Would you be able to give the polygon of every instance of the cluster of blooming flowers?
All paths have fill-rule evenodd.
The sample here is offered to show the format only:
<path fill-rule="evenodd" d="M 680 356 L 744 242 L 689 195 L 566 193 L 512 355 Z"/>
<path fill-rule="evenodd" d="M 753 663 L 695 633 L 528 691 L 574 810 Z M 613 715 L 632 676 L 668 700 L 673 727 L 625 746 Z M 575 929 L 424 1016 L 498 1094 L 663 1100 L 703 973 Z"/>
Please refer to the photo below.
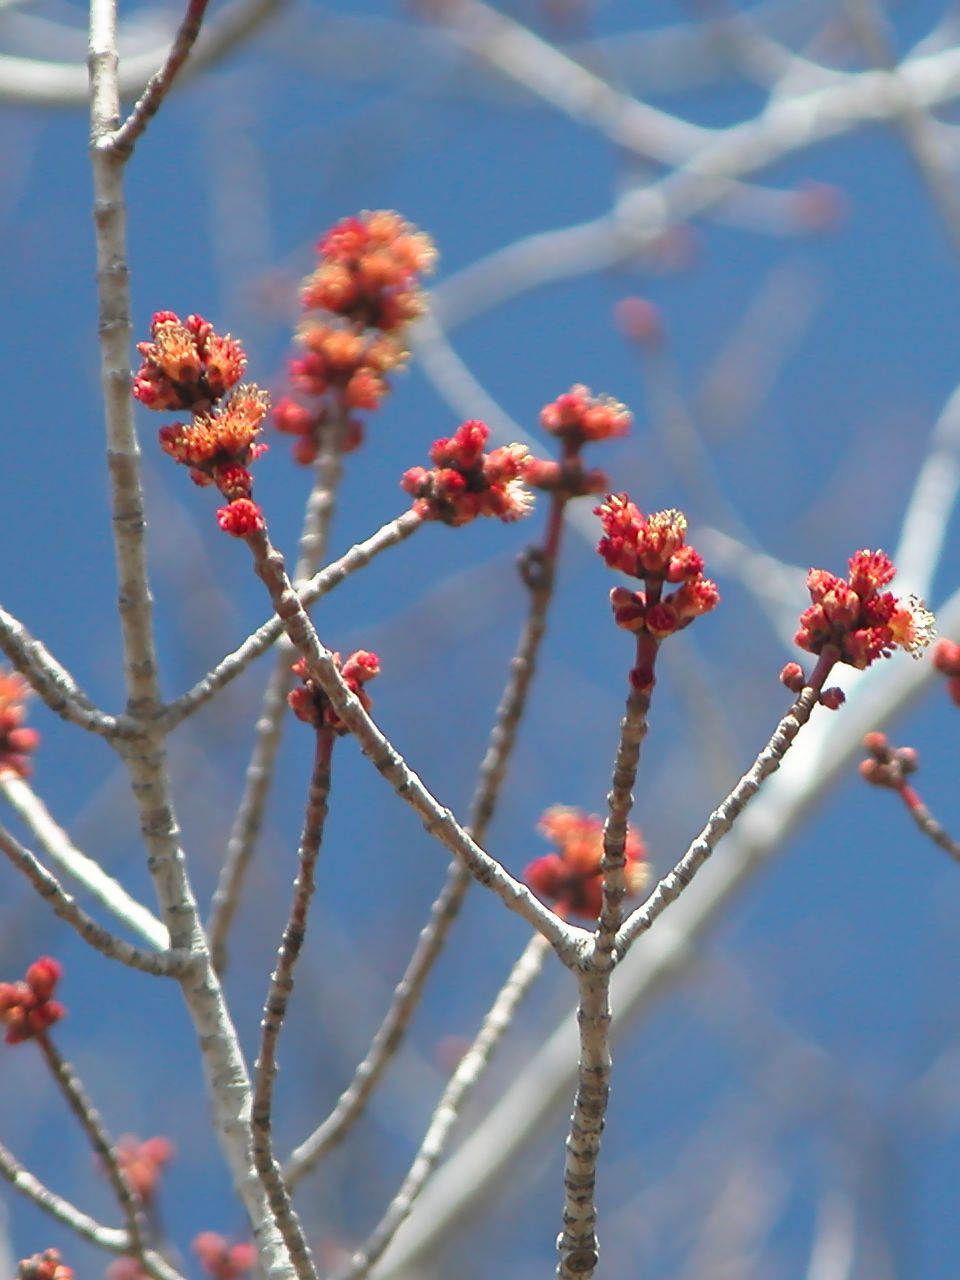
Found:
<path fill-rule="evenodd" d="M 697 551 L 685 542 L 687 523 L 685 516 L 673 508 L 645 516 L 625 494 L 611 495 L 594 511 L 601 519 L 603 531 L 597 550 L 609 567 L 644 581 L 645 591 L 633 592 L 625 588 L 613 588 L 611 602 L 617 625 L 634 633 L 645 632 L 658 641 L 688 625 L 695 618 L 713 609 L 720 599 L 716 584 L 703 576 L 703 560 Z M 664 596 L 664 584 L 677 584 L 677 589 Z"/>
<path fill-rule="evenodd" d="M 400 486 L 414 497 L 413 509 L 424 519 L 439 521 L 452 526 L 462 526 L 480 516 L 497 517 L 505 521 L 512 521 L 527 515 L 533 507 L 533 496 L 523 484 L 530 455 L 524 445 L 510 444 L 484 452 L 490 431 L 483 422 L 472 420 L 463 423 L 451 437 L 437 440 L 429 452 L 434 468 L 414 467 L 404 473 Z"/>
<path fill-rule="evenodd" d="M 58 1249 L 51 1248 L 19 1262 L 15 1280 L 74 1280 L 74 1270 L 62 1262 Z"/>
<path fill-rule="evenodd" d="M 28 684 L 17 672 L 0 672 L 0 771 L 9 770 L 24 778 L 31 774 L 30 754 L 40 742 L 37 731 L 23 726 L 25 711 L 24 703 L 30 692 Z"/>
<path fill-rule="evenodd" d="M 956 705 L 960 706 L 960 644 L 943 638 L 938 643 L 934 651 L 933 660 L 937 670 L 947 677 L 947 688 L 949 696 Z"/>
<path fill-rule="evenodd" d="M 633 419 L 625 406 L 608 396 L 594 396 L 587 387 L 577 384 L 542 409 L 540 417 L 541 426 L 562 444 L 562 457 L 559 461 L 528 458 L 524 473 L 525 482 L 532 487 L 568 498 L 604 492 L 609 486 L 605 473 L 598 469 L 585 469 L 580 453 L 585 444 L 620 437 L 629 431 Z"/>
<path fill-rule="evenodd" d="M 348 733 L 348 728 L 335 711 L 323 690 L 316 685 L 310 677 L 304 659 L 299 659 L 291 668 L 302 682 L 288 694 L 288 702 L 297 718 L 317 728 L 327 728 L 339 735 Z M 343 662 L 337 652 L 331 656 L 344 682 L 367 712 L 371 709 L 371 699 L 364 686 L 380 673 L 379 659 L 376 654 L 358 649 Z"/>
<path fill-rule="evenodd" d="M 838 661 L 860 669 L 870 666 L 877 658 L 890 656 L 897 647 L 917 658 L 932 639 L 934 618 L 914 595 L 904 600 L 882 590 L 894 577 L 897 570 L 884 552 L 863 549 L 856 552 L 849 560 L 849 575 L 846 581 L 823 569 L 811 569 L 806 580 L 812 603 L 801 615 L 795 642 L 811 654 L 835 653 Z"/>
<path fill-rule="evenodd" d="M 559 915 L 575 915 L 593 920 L 599 915 L 602 902 L 603 819 L 571 807 L 553 806 L 544 813 L 538 825 L 540 830 L 556 847 L 557 851 L 535 859 L 524 870 L 524 879 L 538 896 L 553 905 Z M 625 846 L 627 892 L 634 896 L 649 880 L 645 845 L 639 832 L 629 826 Z"/>
<path fill-rule="evenodd" d="M 160 428 L 160 447 L 177 462 L 189 467 L 192 480 L 200 486 L 215 485 L 228 504 L 218 511 L 218 524 L 227 532 L 239 538 L 264 527 L 262 512 L 252 498 L 253 482 L 249 467 L 268 447 L 257 439 L 269 410 L 269 396 L 254 384 L 237 385 L 247 362 L 241 345 L 229 335 L 219 336 L 205 319 L 191 314 L 182 322 L 176 313 L 165 311 L 154 314 L 151 327 L 152 341 L 137 344 L 144 361 L 133 379 L 133 395 L 150 409 L 159 411 L 188 410 L 192 416 L 190 423 L 177 423 Z"/>
<path fill-rule="evenodd" d="M 310 464 L 316 457 L 325 426 L 332 423 L 345 427 L 341 448 L 351 450 L 362 442 L 363 428 L 353 411 L 377 409 L 388 390 L 387 375 L 407 363 L 407 331 L 411 322 L 422 314 L 426 305 L 419 278 L 432 270 L 436 254 L 431 239 L 392 211 L 375 211 L 344 219 L 328 231 L 317 244 L 318 265 L 302 284 L 301 303 L 307 315 L 297 336 L 303 353 L 289 361 L 290 379 L 299 398 L 283 397 L 274 410 L 274 424 L 279 430 L 297 437 L 293 455 L 299 463 Z"/>
<path fill-rule="evenodd" d="M 65 1015 L 65 1007 L 51 998 L 62 973 L 60 963 L 46 956 L 40 958 L 29 967 L 23 980 L 11 983 L 0 983 L 0 1023 L 6 1026 L 5 1041 L 9 1044 L 16 1044 L 41 1035 Z"/>

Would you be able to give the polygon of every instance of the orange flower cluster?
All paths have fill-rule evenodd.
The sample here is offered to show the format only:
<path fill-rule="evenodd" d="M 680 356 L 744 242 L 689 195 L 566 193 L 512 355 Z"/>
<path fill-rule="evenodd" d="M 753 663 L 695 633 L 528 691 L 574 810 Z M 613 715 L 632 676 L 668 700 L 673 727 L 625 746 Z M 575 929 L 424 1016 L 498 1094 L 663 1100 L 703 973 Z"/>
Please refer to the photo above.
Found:
<path fill-rule="evenodd" d="M 645 632 L 658 642 L 716 607 L 720 596 L 715 583 L 703 577 L 703 560 L 697 551 L 685 542 L 687 522 L 681 511 L 669 509 L 646 516 L 624 495 L 609 495 L 607 501 L 594 510 L 600 517 L 604 532 L 597 549 L 609 567 L 644 580 L 646 591 L 635 592 L 619 587 L 611 591 L 611 603 L 617 625 L 634 633 Z M 676 590 L 663 596 L 664 584 L 679 584 Z"/>
<path fill-rule="evenodd" d="M 217 335 L 211 324 L 198 315 L 189 315 L 184 322 L 173 311 L 160 311 L 153 316 L 151 327 L 152 341 L 139 343 L 136 348 L 143 357 L 141 368 L 134 376 L 133 394 L 146 407 L 157 411 L 188 410 L 196 414 L 207 410 L 238 382 L 246 365 L 246 357 L 239 343 L 229 335 Z"/>
<path fill-rule="evenodd" d="M 252 1270 L 257 1260 L 257 1251 L 252 1243 L 235 1243 L 231 1245 L 224 1237 L 214 1232 L 203 1232 L 194 1238 L 192 1247 L 205 1273 L 215 1280 L 238 1280 Z"/>
<path fill-rule="evenodd" d="M 304 659 L 300 659 L 292 665 L 292 670 L 303 682 L 288 694 L 288 702 L 297 718 L 318 728 L 325 727 L 342 736 L 348 732 L 348 728 L 335 711 L 323 690 L 316 685 L 310 677 Z M 345 683 L 367 712 L 371 707 L 371 698 L 363 686 L 378 675 L 380 670 L 379 658 L 373 653 L 357 650 L 342 662 L 339 654 L 333 654 L 333 660 Z"/>
<path fill-rule="evenodd" d="M 20 1261 L 16 1275 L 16 1280 L 73 1280 L 75 1271 L 62 1262 L 58 1249 L 50 1248 L 41 1253 Z"/>
<path fill-rule="evenodd" d="M 309 315 L 298 336 L 304 354 L 290 361 L 289 370 L 294 389 L 308 400 L 306 404 L 289 396 L 280 400 L 273 415 L 276 428 L 298 438 L 293 452 L 297 461 L 307 465 L 315 459 L 325 427 L 332 423 L 346 424 L 342 447 L 347 451 L 361 444 L 364 428 L 352 411 L 377 409 L 389 388 L 387 375 L 407 361 L 406 331 L 426 308 L 419 278 L 432 270 L 436 254 L 431 240 L 392 211 L 375 211 L 344 219 L 328 231 L 317 244 L 318 266 L 302 285 L 301 304 Z"/>
<path fill-rule="evenodd" d="M 191 479 L 200 486 L 215 485 L 229 504 L 218 511 L 218 523 L 223 530 L 239 538 L 265 526 L 261 510 L 252 498 L 253 479 L 248 467 L 269 448 L 257 439 L 269 410 L 269 395 L 254 384 L 236 386 L 247 361 L 241 345 L 228 335 L 218 336 L 209 322 L 191 314 L 183 323 L 174 312 L 157 312 L 152 321 L 152 341 L 137 344 L 144 361 L 134 378 L 133 393 L 146 407 L 156 410 L 190 409 L 192 421 L 164 426 L 159 433 L 160 448 L 177 462 L 190 468 Z M 228 399 L 221 399 L 234 387 Z"/>
<path fill-rule="evenodd" d="M 602 899 L 603 820 L 574 808 L 554 806 L 543 814 L 538 827 L 559 850 L 536 859 L 527 866 L 523 878 L 539 897 L 554 904 L 554 908 L 559 915 L 575 915 L 593 920 L 599 915 Z M 641 834 L 630 826 L 627 832 L 625 849 L 627 886 L 630 895 L 636 894 L 648 882 L 649 870 L 645 862 L 646 850 Z"/>
<path fill-rule="evenodd" d="M 894 578 L 896 571 L 890 559 L 881 551 L 859 550 L 849 560 L 849 575 L 846 581 L 824 570 L 810 569 L 807 584 L 813 604 L 801 615 L 795 642 L 808 652 L 819 655 L 827 648 L 836 652 L 838 661 L 860 669 L 870 666 L 877 658 L 890 656 L 898 646 L 917 658 L 932 639 L 934 618 L 915 596 L 904 600 L 881 590 Z"/>
<path fill-rule="evenodd" d="M 623 436 L 628 432 L 632 422 L 631 414 L 622 404 L 607 396 L 593 396 L 588 387 L 578 384 L 542 409 L 540 419 L 543 428 L 562 442 L 563 455 L 560 461 L 531 458 L 527 465 L 524 478 L 529 486 L 570 498 L 603 492 L 609 487 L 605 472 L 598 469 L 586 470 L 580 454 L 584 444 Z"/>
<path fill-rule="evenodd" d="M 533 504 L 533 496 L 523 483 L 530 457 L 525 446 L 512 443 L 484 453 L 490 430 L 483 422 L 472 420 L 463 423 L 451 437 L 437 440 L 429 452 L 434 468 L 414 467 L 405 472 L 400 486 L 414 497 L 413 509 L 425 520 L 436 520 L 455 527 L 468 523 L 480 516 L 497 517 L 505 521 L 513 521 L 528 514 Z"/>
<path fill-rule="evenodd" d="M 65 1007 L 51 998 L 62 973 L 60 963 L 48 957 L 41 957 L 28 968 L 24 980 L 12 983 L 0 983 L 0 1022 L 6 1026 L 5 1041 L 9 1044 L 17 1044 L 40 1035 L 64 1016 Z"/>
<path fill-rule="evenodd" d="M 0 673 L 0 771 L 9 770 L 26 779 L 32 771 L 29 755 L 39 743 L 38 731 L 23 727 L 25 712 L 24 703 L 30 692 L 27 682 L 17 673 Z"/>

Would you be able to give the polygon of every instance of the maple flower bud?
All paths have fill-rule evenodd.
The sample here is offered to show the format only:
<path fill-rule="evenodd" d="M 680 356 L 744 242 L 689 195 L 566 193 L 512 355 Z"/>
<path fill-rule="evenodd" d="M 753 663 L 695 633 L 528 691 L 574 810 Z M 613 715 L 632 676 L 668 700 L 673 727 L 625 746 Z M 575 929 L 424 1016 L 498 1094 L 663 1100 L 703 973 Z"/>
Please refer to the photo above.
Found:
<path fill-rule="evenodd" d="M 703 577 L 703 560 L 699 553 L 685 542 L 687 522 L 684 514 L 672 508 L 645 516 L 625 494 L 611 495 L 594 512 L 600 516 L 603 532 L 597 550 L 611 568 L 643 580 L 646 591 L 633 593 L 618 587 L 610 595 L 616 624 L 635 633 L 645 631 L 657 641 L 685 627 L 696 618 L 714 609 L 719 602 L 719 593 L 715 583 Z M 678 583 L 676 591 L 663 595 L 664 584 Z"/>
<path fill-rule="evenodd" d="M 16 1044 L 40 1035 L 63 1017 L 66 1012 L 63 1005 L 50 999 L 63 972 L 58 962 L 49 957 L 42 957 L 29 966 L 24 980 L 11 983 L 0 983 L 0 1022 L 6 1026 L 5 1040 L 9 1044 Z"/>
<path fill-rule="evenodd" d="M 349 732 L 348 726 L 340 718 L 321 687 L 316 684 L 310 676 L 305 661 L 301 658 L 290 668 L 303 682 L 288 694 L 288 702 L 297 718 L 318 728 L 326 727 L 341 736 Z M 339 653 L 333 653 L 332 659 L 346 685 L 357 698 L 364 710 L 369 712 L 372 705 L 370 697 L 364 686 L 380 673 L 379 659 L 376 654 L 363 650 L 357 650 L 343 662 Z"/>

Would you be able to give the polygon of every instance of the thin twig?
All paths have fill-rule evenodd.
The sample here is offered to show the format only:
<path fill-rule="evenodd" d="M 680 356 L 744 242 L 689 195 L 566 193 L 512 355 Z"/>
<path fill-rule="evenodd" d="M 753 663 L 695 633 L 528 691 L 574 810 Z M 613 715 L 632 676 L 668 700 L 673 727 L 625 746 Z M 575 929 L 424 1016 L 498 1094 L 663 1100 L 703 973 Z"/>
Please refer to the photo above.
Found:
<path fill-rule="evenodd" d="M 896 118 L 901 133 L 942 222 L 955 254 L 960 256 L 960 192 L 957 188 L 956 176 L 939 143 L 932 120 L 918 104 L 907 82 L 899 73 L 895 48 L 882 11 L 874 0 L 845 0 L 845 8 L 869 57 L 890 75 L 892 90 L 900 100 Z"/>
<path fill-rule="evenodd" d="M 563 1228 L 557 1240 L 558 1259 L 557 1276 L 565 1280 L 592 1277 L 597 1260 L 595 1181 L 598 1157 L 607 1108 L 612 1060 L 610 1049 L 610 980 L 616 961 L 616 938 L 623 919 L 623 901 L 627 893 L 625 848 L 641 746 L 647 732 L 652 685 L 644 689 L 631 688 L 621 726 L 603 834 L 602 870 L 603 880 L 601 907 L 594 944 L 577 976 L 579 989 L 577 1015 L 580 1038 L 578 1061 L 578 1082 L 566 1145 L 564 1168 Z"/>
<path fill-rule="evenodd" d="M 611 1019 L 610 994 L 611 957 L 597 951 L 587 970 L 578 975 L 579 991 L 577 1018 L 580 1034 L 578 1062 L 578 1080 L 565 1155 L 563 1225 L 557 1241 L 558 1261 L 556 1275 L 563 1280 L 588 1280 L 593 1276 L 598 1257 L 595 1192 L 596 1168 L 609 1095 L 611 1060 L 609 1035 Z"/>
<path fill-rule="evenodd" d="M 359 1250 L 355 1252 L 347 1264 L 335 1272 L 331 1280 L 362 1280 L 387 1247 L 398 1229 L 409 1214 L 418 1195 L 435 1168 L 465 1104 L 505 1032 L 511 1024 L 521 1002 L 540 973 L 548 951 L 546 939 L 534 935 L 518 959 L 485 1018 L 475 1039 L 460 1061 L 440 1099 L 419 1149 L 401 1186 L 381 1220 Z"/>
<path fill-rule="evenodd" d="M 158 951 L 165 951 L 169 944 L 169 934 L 167 929 L 148 908 L 134 898 L 94 860 L 76 848 L 49 812 L 42 800 L 25 781 L 10 773 L 0 774 L 0 792 L 29 828 L 43 852 L 65 873 L 78 883 L 122 924 L 136 933 Z"/>
<path fill-rule="evenodd" d="M 538 286 L 629 262 L 642 248 L 670 226 L 691 219 L 727 197 L 736 178 L 762 170 L 786 156 L 869 123 L 896 118 L 903 101 L 903 88 L 891 90 L 891 74 L 882 70 L 855 74 L 841 82 L 781 100 L 771 100 L 760 115 L 717 131 L 714 140 L 658 182 L 623 194 L 611 212 L 589 222 L 526 236 L 449 277 L 431 293 L 431 306 L 444 328 L 451 329 Z M 960 49 L 951 48 L 935 54 L 911 58 L 896 71 L 918 108 L 930 110 L 960 95 Z"/>
<path fill-rule="evenodd" d="M 51 107 L 79 107 L 87 105 L 89 94 L 85 70 L 81 62 L 63 62 L 12 56 L 0 56 L 0 100 L 29 103 Z M 190 60 L 180 77 L 181 81 L 214 63 L 244 41 L 261 25 L 281 9 L 286 0 L 235 0 L 223 8 L 212 22 L 204 27 Z M 166 41 L 154 49 L 124 57 L 123 65 L 118 78 L 120 94 L 126 101 L 143 91 L 166 52 Z"/>
<path fill-rule="evenodd" d="M 360 1115 L 390 1060 L 398 1050 L 434 964 L 440 954 L 473 878 L 463 863 L 455 859 L 390 1004 L 365 1056 L 330 1114 L 290 1156 L 283 1170 L 291 1188 L 317 1165 L 326 1152 L 342 1141 Z M 535 672 L 553 590 L 564 504 L 554 502 L 544 549 L 529 555 L 526 579 L 530 592 L 530 609 L 497 712 L 471 804 L 467 831 L 476 842 L 482 844 L 493 816 Z"/>
<path fill-rule="evenodd" d="M 469 51 L 577 121 L 594 126 L 620 147 L 667 165 L 680 164 L 712 139 L 714 131 L 660 110 L 618 90 L 594 72 L 507 15 L 477 0 L 443 0 L 432 7 L 431 16 L 438 20 L 446 34 Z"/>
<path fill-rule="evenodd" d="M 635 784 L 641 745 L 648 731 L 650 692 L 631 689 L 622 722 L 611 787 L 607 798 L 609 810 L 603 831 L 603 850 L 601 864 L 603 879 L 602 903 L 596 938 L 596 950 L 590 961 L 609 972 L 609 962 L 614 950 L 617 932 L 623 920 L 623 902 L 628 892 L 625 851 L 629 817 L 634 803 L 633 788 Z"/>
<path fill-rule="evenodd" d="M 273 780 L 287 712 L 287 697 L 295 681 L 291 670 L 293 651 L 286 637 L 279 638 L 275 664 L 264 691 L 253 750 L 246 771 L 244 789 L 232 827 L 206 927 L 217 972 L 223 974 L 227 961 L 227 936 L 238 909 L 249 866 L 261 830 Z M 294 581 L 299 585 L 314 572 L 324 556 L 335 507 L 335 496 L 343 476 L 343 444 L 348 425 L 346 414 L 328 422 L 314 466 L 314 482 L 305 510 Z"/>
<path fill-rule="evenodd" d="M 918 828 L 924 835 L 956 861 L 960 863 L 960 843 L 950 836 L 949 832 L 940 824 L 927 807 L 913 787 L 903 780 L 900 786 L 895 788 L 910 816 Z"/>
<path fill-rule="evenodd" d="M 207 6 L 209 0 L 187 0 L 186 11 L 162 66 L 150 79 L 140 97 L 124 122 L 112 135 L 111 146 L 117 153 L 128 157 L 150 121 L 161 106 L 181 68 L 188 57 L 200 33 Z"/>
<path fill-rule="evenodd" d="M 427 832 L 435 837 L 468 867 L 472 875 L 548 939 L 566 965 L 576 964 L 587 933 L 561 920 L 474 841 L 449 811 L 440 804 L 376 725 L 347 687 L 336 668 L 332 653 L 322 645 L 285 570 L 282 555 L 271 543 L 264 529 L 248 534 L 245 539 L 253 555 L 255 570 L 266 586 L 276 612 L 298 653 L 304 658 L 310 676 L 323 690 L 338 716 L 357 739 L 363 751 L 397 794 L 418 813 Z"/>
<path fill-rule="evenodd" d="M 126 729 L 123 721 L 96 708 L 89 697 L 39 640 L 32 636 L 19 620 L 0 607 L 0 646 L 16 670 L 23 676 L 49 709 L 63 719 L 88 731 L 110 739 Z"/>
<path fill-rule="evenodd" d="M 622 957 L 639 936 L 646 931 L 668 906 L 680 896 L 712 853 L 721 838 L 730 831 L 738 817 L 757 793 L 765 779 L 776 772 L 800 730 L 808 721 L 818 698 L 818 687 L 807 686 L 800 694 L 748 771 L 719 806 L 711 814 L 705 826 L 669 874 L 660 881 L 647 898 L 628 918 L 618 932 L 616 943 L 618 957 Z"/>
<path fill-rule="evenodd" d="M 17 1161 L 6 1148 L 0 1145 L 0 1173 L 15 1189 L 43 1211 L 81 1237 L 108 1251 L 121 1255 L 130 1254 L 131 1243 L 128 1231 L 103 1225 L 57 1194 L 51 1191 Z M 146 1250 L 141 1259 L 144 1271 L 156 1280 L 184 1280 L 180 1273 L 155 1251 Z"/>
<path fill-rule="evenodd" d="M 239 675 L 257 658 L 267 651 L 283 633 L 283 625 L 274 615 L 254 632 L 234 651 L 226 656 L 188 692 L 168 704 L 162 716 L 164 728 L 173 729 Z M 418 529 L 423 522 L 414 511 L 407 511 L 384 525 L 366 540 L 353 546 L 341 557 L 313 576 L 307 584 L 298 584 L 299 597 L 305 607 L 309 607 L 359 569 L 364 567 L 383 551 L 403 541 Z"/>
<path fill-rule="evenodd" d="M 116 0 L 91 0 L 89 67 L 91 87 L 91 126 L 101 370 L 107 433 L 107 455 L 128 715 L 138 723 L 134 739 L 115 743 L 128 769 L 150 870 L 172 947 L 193 953 L 197 961 L 181 980 L 181 989 L 196 1030 L 218 1137 L 258 1245 L 260 1266 L 271 1280 L 292 1280 L 293 1269 L 252 1161 L 249 1076 L 221 988 L 212 966 L 178 834 L 167 769 L 163 729 L 156 721 L 161 705 L 145 544 L 145 513 L 139 467 L 139 447 L 133 421 L 129 353 L 131 330 L 123 154 L 112 149 L 110 139 L 119 122 L 119 92 L 117 72 Z"/>
<path fill-rule="evenodd" d="M 61 1056 L 52 1041 L 48 1032 L 44 1031 L 34 1037 L 70 1109 L 82 1127 L 114 1190 L 121 1213 L 126 1223 L 130 1254 L 142 1263 L 146 1249 L 147 1229 L 142 1200 L 132 1186 L 118 1160 L 115 1146 L 104 1127 L 100 1116 L 87 1096 L 71 1065 Z"/>
<path fill-rule="evenodd" d="M 28 879 L 41 896 L 49 902 L 55 914 L 69 923 L 86 942 L 102 954 L 140 971 L 159 976 L 171 976 L 183 971 L 190 963 L 189 954 L 166 951 L 147 951 L 136 947 L 106 930 L 90 917 L 63 888 L 55 877 L 42 866 L 35 856 L 0 825 L 0 848 L 10 860 Z"/>
<path fill-rule="evenodd" d="M 672 991 L 702 953 L 703 940 L 736 896 L 785 848 L 787 838 L 862 749 L 862 737 L 904 711 L 936 676 L 932 663 L 878 663 L 858 677 L 841 712 L 815 718 L 795 745 L 783 772 L 770 779 L 727 837 L 723 857 L 704 870 L 697 883 L 618 966 L 612 982 L 616 1013 L 612 1029 L 614 1040 L 625 1035 L 665 992 Z M 401 1280 L 425 1268 L 467 1218 L 475 1221 L 479 1205 L 512 1184 L 511 1174 L 523 1148 L 565 1109 L 576 1080 L 575 1053 L 577 1029 L 569 1014 L 560 1021 L 518 1077 L 512 1081 L 430 1183 L 376 1273 L 383 1280 Z M 944 634 L 960 633 L 960 591 L 936 611 Z"/>
<path fill-rule="evenodd" d="M 300 1280 L 316 1280 L 317 1274 L 308 1244 L 290 1198 L 290 1190 L 274 1157 L 272 1134 L 272 1111 L 274 1086 L 277 1073 L 277 1047 L 294 982 L 294 972 L 305 938 L 309 906 L 315 887 L 315 868 L 321 845 L 328 808 L 331 762 L 334 734 L 327 726 L 317 728 L 314 760 L 299 851 L 299 866 L 290 913 L 284 931 L 262 1018 L 260 1047 L 254 1076 L 252 1114 L 254 1161 L 266 1187 L 275 1216 Z"/>

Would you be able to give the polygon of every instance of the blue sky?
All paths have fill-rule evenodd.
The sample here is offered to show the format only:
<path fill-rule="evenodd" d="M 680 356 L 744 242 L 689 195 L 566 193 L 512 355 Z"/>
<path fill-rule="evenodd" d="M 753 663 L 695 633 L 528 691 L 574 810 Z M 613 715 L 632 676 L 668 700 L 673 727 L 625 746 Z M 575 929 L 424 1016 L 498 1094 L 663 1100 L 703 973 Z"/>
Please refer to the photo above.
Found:
<path fill-rule="evenodd" d="M 921 841 L 889 795 L 866 790 L 851 769 L 717 925 L 691 971 L 629 1036 L 617 1064 L 601 1200 L 609 1241 L 600 1274 L 687 1275 L 701 1221 L 738 1170 L 762 1228 L 751 1276 L 803 1276 L 815 1222 L 832 1192 L 856 1205 L 859 1277 L 947 1278 L 960 1245 L 952 1193 L 958 1174 L 956 1091 L 942 1083 L 955 1056 L 958 869 Z M 457 354 L 507 414 L 536 436 L 539 407 L 577 381 L 617 396 L 635 411 L 634 435 L 595 460 L 646 509 L 681 505 L 698 527 L 697 485 L 670 461 L 653 403 L 666 375 L 691 413 L 720 489 L 761 546 L 790 566 L 840 569 L 858 546 L 891 548 L 935 422 L 957 382 L 958 261 L 900 136 L 873 126 L 791 155 L 755 178 L 780 193 L 825 183 L 842 191 L 842 215 L 827 229 L 803 229 L 789 197 L 699 217 L 660 257 L 554 282 L 473 317 L 449 334 Z M 139 337 L 156 309 L 199 312 L 246 342 L 250 377 L 278 389 L 296 315 L 296 286 L 322 229 L 358 208 L 396 208 L 436 239 L 440 290 L 468 265 L 523 237 L 601 217 L 621 190 L 652 175 L 601 137 L 481 70 L 397 3 L 287 7 L 251 44 L 183 86 L 151 125 L 128 169 L 133 308 Z M 2 599 L 110 710 L 123 704 L 98 383 L 87 123 L 84 112 L 0 104 L 3 338 L 8 402 L 0 483 L 10 546 Z M 376 688 L 376 716 L 438 796 L 463 815 L 521 620 L 524 599 L 512 565 L 543 517 L 524 525 L 426 529 L 329 598 L 316 621 L 332 648 L 377 648 L 385 670 Z M 444 874 L 445 858 L 346 741 L 337 746 L 334 795 L 313 935 L 288 1037 L 278 1138 L 290 1144 L 333 1102 L 373 1030 Z M 170 1133 L 179 1147 L 163 1222 L 181 1246 L 199 1229 L 241 1230 L 221 1163 L 204 1128 L 205 1105 L 187 1022 L 172 992 L 86 955 L 7 870 L 0 889 L 0 958 L 11 977 L 42 950 L 64 959 L 70 1017 L 58 1041 L 79 1066 L 114 1132 Z M 725 605 L 694 628 L 658 687 L 636 801 L 657 869 L 666 871 L 728 785 L 749 765 L 787 704 L 776 673 L 791 657 L 733 574 L 715 570 Z M 539 678 L 489 846 L 514 872 L 543 849 L 534 824 L 550 803 L 604 808 L 631 646 L 611 625 L 606 597 L 613 580 L 582 537 L 570 534 Z M 383 1094 L 348 1151 L 337 1153 L 303 1199 L 315 1240 L 348 1245 L 369 1229 L 406 1165 L 442 1080 L 436 1048 L 449 1036 L 469 1036 L 525 939 L 524 925 L 476 892 Z M 243 549 L 217 534 L 212 494 L 196 489 L 154 447 L 158 418 L 139 410 L 164 689 L 173 697 L 265 617 L 266 606 Z M 188 854 L 201 900 L 210 894 L 241 787 L 266 659 L 174 739 L 172 765 Z M 151 901 L 131 806 L 110 753 L 34 705 L 30 721 L 43 732 L 35 785 L 75 840 Z M 398 477 L 467 414 L 445 402 L 415 362 L 370 425 L 368 446 L 349 459 L 330 549 L 338 553 L 403 509 Z M 289 885 L 310 754 L 304 729 L 291 723 L 228 988 L 250 1052 Z M 591 6 L 583 34 L 599 42 L 585 56 L 644 100 L 710 127 L 730 124 L 760 109 L 763 91 L 727 73 L 715 84 L 667 86 L 669 62 L 646 56 L 631 3 Z M 52 1184 L 112 1221 L 108 1200 L 25 1048 L 3 1053 L 2 1140 Z M 494 1203 L 498 1275 L 546 1275 L 558 1222 L 563 1115 L 525 1158 L 517 1192 Z M 953 774 L 958 713 L 935 687 L 896 725 L 895 738 L 921 748 L 923 794 L 948 827 L 960 828 Z M 567 1006 L 573 992 L 565 974 L 549 971 L 473 1108 L 479 1117 Z M 277 542 L 292 553 L 309 481 L 279 436 L 258 466 L 257 491 Z M 844 57 L 838 9 L 762 6 L 811 57 Z M 86 1277 L 100 1261 L 5 1193 L 16 1257 L 57 1242 Z M 654 302 L 667 335 L 665 366 L 623 341 L 613 310 L 628 295 Z M 941 18 L 939 5 L 918 3 L 894 12 L 894 38 L 903 53 Z M 956 588 L 953 520 L 931 603 Z M 684 22 L 684 6 L 644 5 L 644 28 Z M 53 3 L 20 11 L 82 26 L 82 12 Z M 482 1275 L 466 1235 L 456 1273 Z M 16 50 L 23 31 L 0 13 L 0 40 Z M 528 0 L 513 11 L 536 22 L 542 7 Z"/>

